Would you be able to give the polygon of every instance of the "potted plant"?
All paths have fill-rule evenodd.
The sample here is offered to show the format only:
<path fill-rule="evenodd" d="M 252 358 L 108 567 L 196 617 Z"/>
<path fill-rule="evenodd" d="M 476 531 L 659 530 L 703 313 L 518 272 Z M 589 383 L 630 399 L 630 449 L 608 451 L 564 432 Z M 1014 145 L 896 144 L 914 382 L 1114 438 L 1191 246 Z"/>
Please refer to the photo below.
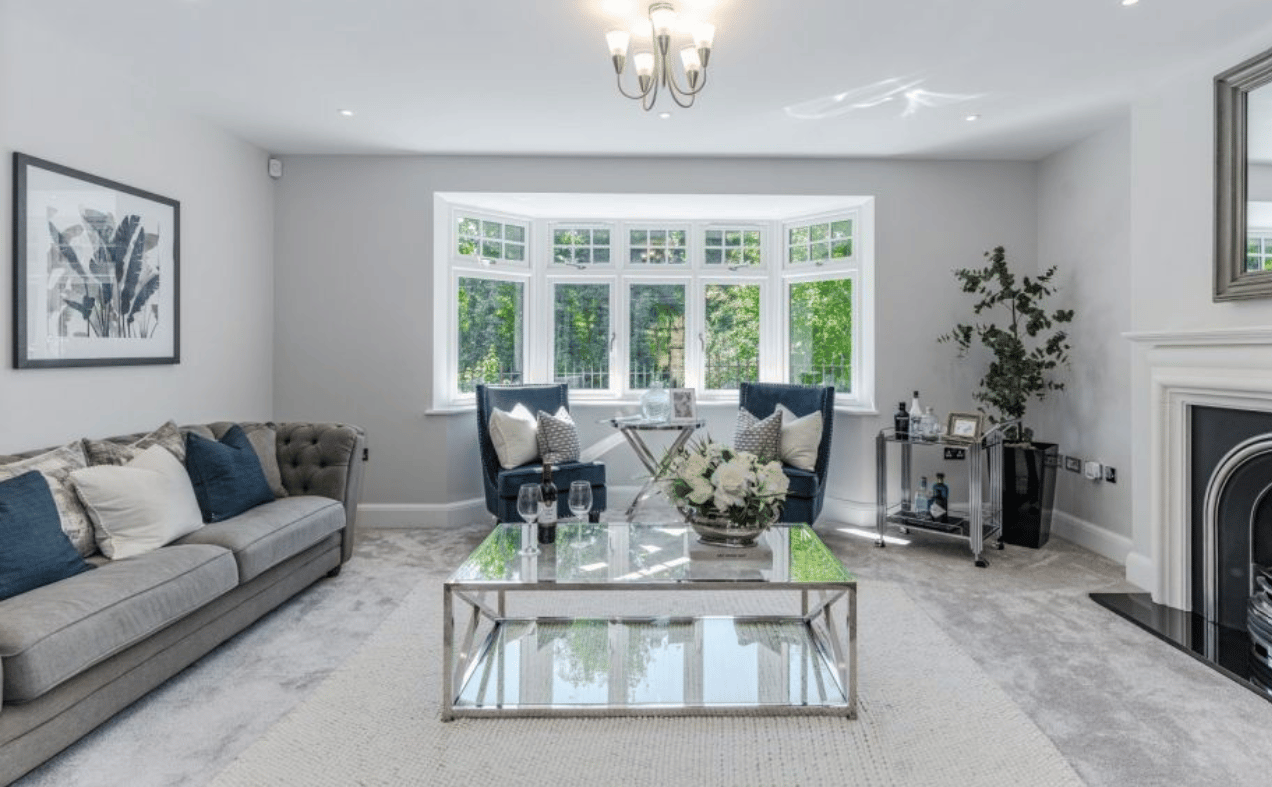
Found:
<path fill-rule="evenodd" d="M 1018 277 L 1009 269 L 1004 248 L 999 246 L 984 254 L 989 264 L 978 269 L 964 268 L 954 272 L 964 291 L 978 296 L 972 312 L 982 321 L 958 325 L 937 340 L 956 344 L 961 358 L 976 342 L 988 349 L 993 357 L 973 396 L 991 423 L 1020 420 L 1019 428 L 1009 431 L 1004 447 L 1002 488 L 1003 540 L 1008 543 L 1038 548 L 1049 539 L 1058 452 L 1057 444 L 1033 441 L 1033 431 L 1024 420 L 1030 400 L 1045 398 L 1048 392 L 1064 390 L 1064 383 L 1055 377 L 1059 367 L 1068 367 L 1069 336 L 1062 326 L 1073 319 L 1073 309 L 1048 309 L 1047 302 L 1057 291 L 1052 284 L 1056 265 L 1036 277 Z"/>

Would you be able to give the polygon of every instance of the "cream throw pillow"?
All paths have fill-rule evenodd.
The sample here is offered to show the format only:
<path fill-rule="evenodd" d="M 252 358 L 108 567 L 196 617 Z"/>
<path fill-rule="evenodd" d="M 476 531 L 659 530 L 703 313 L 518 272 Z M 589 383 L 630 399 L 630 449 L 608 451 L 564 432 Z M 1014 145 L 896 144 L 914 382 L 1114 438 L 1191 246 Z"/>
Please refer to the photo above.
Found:
<path fill-rule="evenodd" d="M 800 418 L 782 404 L 778 404 L 777 409 L 782 415 L 782 424 L 780 438 L 780 457 L 783 463 L 806 471 L 813 471 L 817 460 L 823 428 L 823 415 L 819 410 Z"/>
<path fill-rule="evenodd" d="M 536 417 L 522 404 L 518 403 L 511 412 L 494 408 L 488 426 L 491 439 L 501 466 L 507 470 L 533 461 L 539 457 Z"/>
<path fill-rule="evenodd" d="M 104 555 L 113 560 L 134 556 L 156 549 L 203 526 L 203 520 L 189 476 L 180 461 L 165 447 L 153 445 L 122 466 L 100 465 L 72 471 L 71 478 L 93 524 L 98 546 Z"/>

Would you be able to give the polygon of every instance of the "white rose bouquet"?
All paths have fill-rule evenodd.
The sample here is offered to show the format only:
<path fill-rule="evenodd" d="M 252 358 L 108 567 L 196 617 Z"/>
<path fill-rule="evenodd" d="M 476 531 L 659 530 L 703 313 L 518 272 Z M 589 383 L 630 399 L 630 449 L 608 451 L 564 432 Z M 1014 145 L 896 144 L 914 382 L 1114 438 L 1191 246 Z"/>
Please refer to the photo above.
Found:
<path fill-rule="evenodd" d="M 669 499 L 683 512 L 707 518 L 726 519 L 733 524 L 745 527 L 763 527 L 779 519 L 790 483 L 776 460 L 764 464 L 752 453 L 735 450 L 706 439 L 690 444 L 681 452 L 664 455 L 657 477 Z"/>

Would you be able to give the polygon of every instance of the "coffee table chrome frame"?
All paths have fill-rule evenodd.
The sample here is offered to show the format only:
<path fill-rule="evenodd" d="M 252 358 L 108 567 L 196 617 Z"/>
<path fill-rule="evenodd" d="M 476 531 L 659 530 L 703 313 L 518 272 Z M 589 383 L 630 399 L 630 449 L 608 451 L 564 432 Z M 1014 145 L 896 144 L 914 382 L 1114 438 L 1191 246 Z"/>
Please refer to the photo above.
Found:
<path fill-rule="evenodd" d="M 857 591 L 855 579 L 850 582 L 802 583 L 741 582 L 593 583 L 554 583 L 550 588 L 539 584 L 513 583 L 465 583 L 448 580 L 443 586 L 443 653 L 441 721 L 463 717 L 486 717 L 490 718 L 559 716 L 572 717 L 765 715 L 782 716 L 841 716 L 857 719 Z M 542 592 L 546 590 L 592 592 L 636 591 L 691 592 L 717 591 L 800 592 L 801 615 L 705 616 L 656 619 L 684 621 L 711 618 L 750 622 L 801 623 L 816 652 L 828 668 L 846 702 L 821 705 L 784 705 L 752 703 L 721 705 L 696 704 L 600 705 L 539 705 L 519 707 L 457 707 L 456 697 L 488 656 L 503 626 L 509 623 L 529 621 L 572 621 L 576 619 L 562 616 L 506 617 L 507 592 Z M 455 597 L 470 609 L 457 652 L 455 640 Z M 847 602 L 841 630 L 833 609 L 841 600 Z M 624 616 L 622 622 L 652 621 L 656 616 Z M 496 600 L 493 607 L 480 597 L 493 592 Z M 491 625 L 477 642 L 483 619 Z"/>

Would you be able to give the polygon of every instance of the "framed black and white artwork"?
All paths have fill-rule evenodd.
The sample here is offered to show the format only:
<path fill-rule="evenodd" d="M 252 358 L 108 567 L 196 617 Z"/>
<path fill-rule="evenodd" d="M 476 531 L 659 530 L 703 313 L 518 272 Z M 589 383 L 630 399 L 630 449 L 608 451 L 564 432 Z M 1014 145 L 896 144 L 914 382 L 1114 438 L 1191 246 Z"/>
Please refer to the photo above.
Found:
<path fill-rule="evenodd" d="M 178 201 L 20 153 L 14 155 L 14 366 L 20 368 L 161 364 L 179 364 L 179 235 L 180 207 Z"/>
<path fill-rule="evenodd" d="M 695 388 L 674 388 L 670 390 L 671 406 L 671 419 L 676 420 L 694 420 L 697 416 Z"/>

